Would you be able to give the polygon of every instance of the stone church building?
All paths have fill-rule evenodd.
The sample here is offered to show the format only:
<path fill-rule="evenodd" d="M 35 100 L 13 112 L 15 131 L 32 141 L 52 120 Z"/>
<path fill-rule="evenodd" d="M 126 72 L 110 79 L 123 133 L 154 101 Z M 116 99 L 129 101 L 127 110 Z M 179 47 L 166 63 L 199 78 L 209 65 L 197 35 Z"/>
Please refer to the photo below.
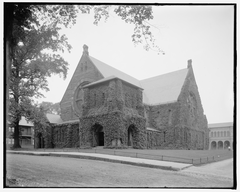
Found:
<path fill-rule="evenodd" d="M 76 147 L 85 148 L 99 146 L 103 146 L 106 148 L 125 148 L 130 147 L 142 149 L 147 148 L 172 149 L 208 149 L 209 143 L 209 138 L 208 123 L 202 107 L 201 101 L 193 71 L 192 65 L 192 61 L 188 59 L 187 68 L 143 80 L 138 80 L 100 61 L 89 55 L 88 47 L 84 44 L 82 56 L 60 103 L 62 123 L 51 126 L 44 135 L 46 147 Z"/>

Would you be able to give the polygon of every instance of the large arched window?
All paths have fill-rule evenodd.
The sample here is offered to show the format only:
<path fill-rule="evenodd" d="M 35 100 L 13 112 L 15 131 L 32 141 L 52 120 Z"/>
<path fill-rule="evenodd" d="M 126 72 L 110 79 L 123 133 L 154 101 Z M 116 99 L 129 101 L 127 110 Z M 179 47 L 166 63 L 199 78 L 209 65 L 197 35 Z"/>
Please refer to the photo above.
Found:
<path fill-rule="evenodd" d="M 81 116 L 82 114 L 82 106 L 84 102 L 84 93 L 83 86 L 84 86 L 90 83 L 89 81 L 85 81 L 81 83 L 77 88 L 74 93 L 74 104 L 73 106 L 75 107 L 73 107 L 76 113 Z"/>

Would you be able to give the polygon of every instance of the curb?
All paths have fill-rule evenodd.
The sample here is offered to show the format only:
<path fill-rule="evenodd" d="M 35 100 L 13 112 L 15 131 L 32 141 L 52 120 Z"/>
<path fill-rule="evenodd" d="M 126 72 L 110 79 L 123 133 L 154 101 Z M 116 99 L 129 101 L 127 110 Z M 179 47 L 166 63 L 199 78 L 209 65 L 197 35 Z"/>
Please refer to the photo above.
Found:
<path fill-rule="evenodd" d="M 110 159 L 102 157 L 94 157 L 86 155 L 80 155 L 68 154 L 50 153 L 52 152 L 46 153 L 38 153 L 28 152 L 24 152 L 8 151 L 7 154 L 16 154 L 41 156 L 45 156 L 62 157 L 74 158 L 83 159 L 96 160 L 100 161 L 104 161 L 108 162 L 126 164 L 131 165 L 144 167 L 151 168 L 156 168 L 165 170 L 178 171 L 182 170 L 189 167 L 185 167 L 181 169 L 182 168 L 177 168 L 170 166 L 165 166 L 157 165 L 142 163 L 126 161 L 118 160 L 114 159 Z"/>

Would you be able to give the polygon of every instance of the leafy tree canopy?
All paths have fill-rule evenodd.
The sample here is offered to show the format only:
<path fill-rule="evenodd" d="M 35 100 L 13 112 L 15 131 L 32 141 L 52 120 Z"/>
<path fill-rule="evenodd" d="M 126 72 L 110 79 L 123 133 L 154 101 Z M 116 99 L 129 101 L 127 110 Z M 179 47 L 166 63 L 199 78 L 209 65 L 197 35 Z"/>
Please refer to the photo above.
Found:
<path fill-rule="evenodd" d="M 135 25 L 132 40 L 135 44 L 143 43 L 146 51 L 153 47 L 158 48 L 154 43 L 154 39 L 150 29 L 149 20 L 153 19 L 152 10 L 152 6 L 130 5 L 121 5 L 117 6 L 105 5 L 98 6 L 82 5 L 74 5 L 70 4 L 64 5 L 58 5 L 15 3 L 5 3 L 5 19 L 6 27 L 5 32 L 7 48 L 7 63 L 10 67 L 9 79 L 9 111 L 10 121 L 14 126 L 14 147 L 20 147 L 19 142 L 19 122 L 22 115 L 37 124 L 44 123 L 44 117 L 38 122 L 39 118 L 44 110 L 33 104 L 32 98 L 44 96 L 40 93 L 41 89 L 48 91 L 48 85 L 47 78 L 54 74 L 58 74 L 66 78 L 68 68 L 68 64 L 61 55 L 61 52 L 70 51 L 72 47 L 68 42 L 66 35 L 60 35 L 59 30 L 63 27 L 70 27 L 76 23 L 76 19 L 79 12 L 86 13 L 94 12 L 94 23 L 96 26 L 102 18 L 108 19 L 109 15 L 109 10 L 112 8 L 119 17 L 126 22 Z"/>
<path fill-rule="evenodd" d="M 60 115 L 61 114 L 60 103 L 58 102 L 59 103 L 55 103 L 43 101 L 44 102 L 40 103 L 40 106 L 48 113 Z"/>

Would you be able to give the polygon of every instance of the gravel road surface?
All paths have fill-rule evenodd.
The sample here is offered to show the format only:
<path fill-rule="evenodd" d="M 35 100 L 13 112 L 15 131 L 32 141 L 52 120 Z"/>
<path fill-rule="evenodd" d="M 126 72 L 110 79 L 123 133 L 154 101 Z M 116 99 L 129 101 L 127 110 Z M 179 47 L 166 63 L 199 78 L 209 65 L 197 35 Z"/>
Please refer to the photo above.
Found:
<path fill-rule="evenodd" d="M 187 187 L 208 188 L 212 187 L 217 188 L 231 188 L 233 185 L 233 179 L 230 177 L 224 177 L 217 175 L 202 174 L 198 172 L 187 170 L 177 172 L 175 171 L 169 171 L 158 169 L 148 168 L 122 164 L 91 160 L 70 158 L 43 156 L 36 156 L 12 154 L 7 154 L 6 158 L 7 166 L 7 177 L 17 182 L 10 186 L 37 187 Z"/>

